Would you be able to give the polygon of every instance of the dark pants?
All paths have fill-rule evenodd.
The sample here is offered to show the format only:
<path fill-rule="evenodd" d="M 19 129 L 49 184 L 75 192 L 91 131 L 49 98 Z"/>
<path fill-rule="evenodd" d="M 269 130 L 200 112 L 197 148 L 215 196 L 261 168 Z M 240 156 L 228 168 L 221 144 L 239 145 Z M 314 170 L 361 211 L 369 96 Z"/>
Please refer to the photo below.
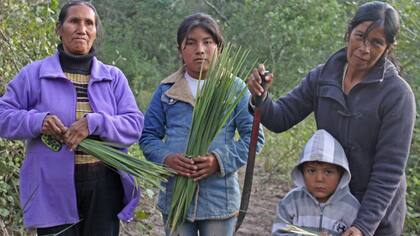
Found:
<path fill-rule="evenodd" d="M 91 164 L 76 165 L 75 172 L 75 176 L 77 196 L 77 204 L 80 220 L 76 225 L 62 225 L 46 228 L 37 228 L 38 235 L 82 236 L 117 236 L 119 232 L 119 222 L 117 215 L 121 210 L 123 206 L 122 200 L 123 198 L 123 191 L 121 181 L 118 173 L 114 170 L 101 163 Z"/>

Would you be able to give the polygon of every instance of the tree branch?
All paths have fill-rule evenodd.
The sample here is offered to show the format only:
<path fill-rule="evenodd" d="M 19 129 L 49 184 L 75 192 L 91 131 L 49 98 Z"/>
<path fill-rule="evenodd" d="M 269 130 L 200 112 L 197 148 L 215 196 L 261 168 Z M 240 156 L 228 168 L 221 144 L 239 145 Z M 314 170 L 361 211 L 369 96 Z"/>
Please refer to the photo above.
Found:
<path fill-rule="evenodd" d="M 230 25 L 228 19 L 225 15 L 222 15 L 224 14 L 220 12 L 213 4 L 206 0 L 204 0 L 205 5 L 206 4 L 216 12 L 229 27 Z"/>
<path fill-rule="evenodd" d="M 3 221 L 3 220 L 0 219 L 0 233 L 1 231 L 2 235 L 7 236 L 9 236 L 8 232 Z"/>
<path fill-rule="evenodd" d="M 0 30 L 0 35 L 2 36 L 2 40 L 1 38 L 0 41 L 2 41 L 6 42 L 10 49 L 12 46 L 10 42 L 10 41 L 2 30 L 1 28 Z M 12 56 L 12 61 L 14 65 L 16 70 L 19 70 L 20 68 L 20 67 L 17 63 L 13 57 Z"/>

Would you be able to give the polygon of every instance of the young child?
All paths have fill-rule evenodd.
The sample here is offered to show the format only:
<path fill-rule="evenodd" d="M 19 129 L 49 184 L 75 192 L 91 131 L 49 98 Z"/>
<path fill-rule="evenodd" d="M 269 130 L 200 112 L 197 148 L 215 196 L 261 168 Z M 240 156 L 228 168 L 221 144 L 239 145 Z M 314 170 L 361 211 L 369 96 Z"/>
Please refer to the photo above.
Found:
<path fill-rule="evenodd" d="M 334 137 L 324 130 L 317 130 L 305 146 L 298 163 L 291 172 L 292 179 L 297 187 L 291 190 L 279 203 L 277 209 L 277 215 L 272 228 L 272 235 L 288 235 L 292 234 L 282 230 L 288 223 L 312 231 L 322 232 L 328 235 L 339 235 L 349 228 L 356 217 L 360 205 L 357 199 L 351 194 L 348 186 L 351 177 L 346 156 L 342 147 Z"/>

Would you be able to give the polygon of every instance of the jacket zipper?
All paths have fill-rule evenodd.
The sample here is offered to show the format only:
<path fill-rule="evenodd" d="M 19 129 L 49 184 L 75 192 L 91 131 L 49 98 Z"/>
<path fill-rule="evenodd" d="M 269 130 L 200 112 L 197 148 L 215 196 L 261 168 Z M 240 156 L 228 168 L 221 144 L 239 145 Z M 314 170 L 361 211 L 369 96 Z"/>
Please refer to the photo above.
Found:
<path fill-rule="evenodd" d="M 319 229 L 320 234 L 322 232 L 322 228 L 323 214 L 324 207 L 320 207 L 320 211 L 321 209 L 320 214 L 320 216 Z"/>
<path fill-rule="evenodd" d="M 91 99 L 90 88 L 91 88 L 93 83 L 95 82 L 93 80 L 92 82 L 92 77 L 90 77 L 89 80 L 87 90 L 87 94 L 89 101 L 89 103 L 91 107 L 93 113 L 97 112 L 96 105 L 94 103 L 92 97 Z"/>
<path fill-rule="evenodd" d="M 71 115 L 70 114 L 71 119 L 70 120 L 69 127 L 76 121 L 77 103 L 77 93 L 76 88 L 73 83 L 70 79 L 66 77 L 67 78 L 63 78 L 67 84 L 68 83 L 72 89 L 73 93 L 73 97 L 71 101 L 73 104 L 72 103 L 73 111 Z"/>
<path fill-rule="evenodd" d="M 62 77 L 56 76 L 58 77 L 46 77 L 47 79 L 51 79 L 58 78 L 64 80 L 64 84 L 65 83 L 69 84 L 73 91 L 73 98 L 71 102 L 72 102 L 73 112 L 70 116 L 71 118 L 69 122 L 69 127 L 76 119 L 77 101 L 77 94 L 76 89 L 72 81 L 70 81 L 70 79 L 66 77 Z M 65 123 L 67 122 L 62 121 Z"/>

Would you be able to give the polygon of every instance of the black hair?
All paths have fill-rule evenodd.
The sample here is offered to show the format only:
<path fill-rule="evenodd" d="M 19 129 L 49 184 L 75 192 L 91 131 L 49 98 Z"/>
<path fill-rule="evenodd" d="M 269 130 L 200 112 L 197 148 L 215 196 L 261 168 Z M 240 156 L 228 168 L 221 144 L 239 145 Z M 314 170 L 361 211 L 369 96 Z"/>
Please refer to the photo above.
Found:
<path fill-rule="evenodd" d="M 360 24 L 367 21 L 371 21 L 373 22 L 368 28 L 365 33 L 364 38 L 366 38 L 371 31 L 378 27 L 383 27 L 385 32 L 385 38 L 387 46 L 387 50 L 384 54 L 396 67 L 399 72 L 401 71 L 400 65 L 397 59 L 393 53 L 393 49 L 396 42 L 396 38 L 400 30 L 400 18 L 398 13 L 390 4 L 383 2 L 378 1 L 374 1 L 363 4 L 359 7 L 351 21 L 349 22 L 346 34 L 345 35 L 345 41 L 349 40 L 351 32 Z"/>
<path fill-rule="evenodd" d="M 219 49 L 222 50 L 224 45 L 224 40 L 221 33 L 219 26 L 215 20 L 211 16 L 201 12 L 185 17 L 184 19 L 178 27 L 177 38 L 178 49 L 181 50 L 181 45 L 184 40 L 188 35 L 194 28 L 199 27 L 203 28 L 207 33 L 209 33 Z"/>
<path fill-rule="evenodd" d="M 92 9 L 95 15 L 95 25 L 96 29 L 97 39 L 96 41 L 101 38 L 102 38 L 102 35 L 103 31 L 101 21 L 97 11 L 95 7 L 91 2 L 80 0 L 71 0 L 64 4 L 60 11 L 58 19 L 58 21 L 56 29 L 57 30 L 61 27 L 62 27 L 67 17 L 69 9 L 74 6 L 83 5 L 88 7 Z"/>

